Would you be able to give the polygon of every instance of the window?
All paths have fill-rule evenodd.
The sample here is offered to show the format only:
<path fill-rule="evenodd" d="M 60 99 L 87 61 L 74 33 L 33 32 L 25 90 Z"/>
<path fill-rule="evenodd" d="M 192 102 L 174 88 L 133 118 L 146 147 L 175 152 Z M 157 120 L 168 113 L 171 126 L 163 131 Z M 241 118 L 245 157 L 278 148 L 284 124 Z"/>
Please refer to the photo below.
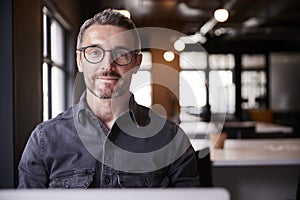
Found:
<path fill-rule="evenodd" d="M 181 69 L 184 70 L 203 70 L 207 68 L 207 53 L 205 52 L 182 52 L 181 54 L 180 52 L 180 57 L 179 64 Z"/>
<path fill-rule="evenodd" d="M 152 105 L 152 91 L 151 76 L 152 60 L 152 56 L 150 52 L 142 52 L 143 57 L 140 69 L 137 73 L 137 75 L 133 75 L 132 81 L 131 83 L 130 90 L 133 94 L 134 92 L 135 99 L 137 103 L 148 107 Z"/>
<path fill-rule="evenodd" d="M 179 63 L 181 70 L 179 74 L 179 94 L 180 114 L 180 121 L 193 121 L 198 120 L 198 117 L 193 116 L 201 113 L 201 107 L 204 107 L 207 103 L 207 90 L 206 81 L 207 77 L 206 73 L 207 65 L 207 52 L 197 51 L 199 52 L 184 52 L 180 53 L 179 59 Z"/>
<path fill-rule="evenodd" d="M 245 54 L 242 57 L 242 62 L 241 85 L 241 94 L 243 103 L 242 104 L 242 108 L 245 109 L 258 108 L 262 108 L 266 106 L 267 86 L 266 62 L 265 55 L 259 54 L 253 55 Z"/>
<path fill-rule="evenodd" d="M 211 110 L 214 114 L 219 112 L 224 113 L 224 112 L 232 114 L 235 112 L 235 86 L 233 78 L 233 72 L 235 65 L 234 58 L 234 54 L 214 54 L 209 56 L 209 89 L 211 97 L 209 99 L 211 107 Z"/>
<path fill-rule="evenodd" d="M 50 10 L 45 7 L 43 9 L 43 62 L 42 67 L 43 83 L 43 121 L 50 119 L 54 117 L 65 110 L 67 105 L 67 86 L 68 72 L 66 59 L 67 31 L 65 27 L 58 21 L 50 11 Z"/>
<path fill-rule="evenodd" d="M 205 106 L 206 102 L 206 96 L 205 73 L 202 71 L 181 71 L 180 74 L 179 81 L 180 89 L 179 87 L 180 95 L 179 99 L 180 105 L 180 106 L 187 107 L 200 107 Z"/>
<path fill-rule="evenodd" d="M 204 52 L 184 52 L 180 54 L 180 66 L 181 70 L 179 80 L 180 85 L 179 87 L 179 91 L 181 111 L 181 120 L 198 120 L 196 118 L 189 116 L 189 114 L 196 115 L 201 113 L 201 107 L 209 106 L 211 113 L 229 113 L 231 114 L 235 112 L 235 86 L 233 76 L 233 72 L 235 65 L 233 54 L 218 54 L 208 55 Z"/>

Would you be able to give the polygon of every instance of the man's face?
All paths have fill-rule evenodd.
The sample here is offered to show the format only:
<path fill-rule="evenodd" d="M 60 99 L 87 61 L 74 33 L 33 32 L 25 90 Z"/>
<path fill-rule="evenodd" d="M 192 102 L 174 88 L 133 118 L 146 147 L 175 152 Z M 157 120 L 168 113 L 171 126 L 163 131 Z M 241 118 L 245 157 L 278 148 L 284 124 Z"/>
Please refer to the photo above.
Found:
<path fill-rule="evenodd" d="M 79 71 L 83 72 L 87 89 L 96 96 L 100 98 L 106 98 L 118 97 L 128 92 L 132 76 L 132 74 L 137 72 L 142 58 L 141 54 L 132 54 L 133 56 L 131 62 L 123 66 L 118 65 L 114 60 L 111 52 L 105 51 L 103 59 L 99 63 L 93 64 L 87 61 L 83 51 L 77 51 L 77 63 Z M 81 47 L 94 46 L 98 46 L 105 50 L 112 50 L 125 48 L 135 52 L 136 49 L 136 42 L 133 36 L 130 32 L 123 28 L 111 25 L 91 25 L 85 32 L 83 36 Z M 98 55 L 94 53 L 90 55 Z"/>

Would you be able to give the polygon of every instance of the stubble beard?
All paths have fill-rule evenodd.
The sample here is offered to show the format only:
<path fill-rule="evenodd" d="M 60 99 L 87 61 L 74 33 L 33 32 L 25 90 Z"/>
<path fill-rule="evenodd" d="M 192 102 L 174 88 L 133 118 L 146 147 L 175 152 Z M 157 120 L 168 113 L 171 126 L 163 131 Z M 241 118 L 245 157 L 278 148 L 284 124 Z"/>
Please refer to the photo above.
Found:
<path fill-rule="evenodd" d="M 96 80 L 89 81 L 89 83 L 87 87 L 88 90 L 97 97 L 101 99 L 108 99 L 115 98 L 119 97 L 123 95 L 128 91 L 129 91 L 129 87 L 127 86 L 126 81 L 122 78 L 120 78 L 116 84 L 106 83 L 102 83 Z"/>

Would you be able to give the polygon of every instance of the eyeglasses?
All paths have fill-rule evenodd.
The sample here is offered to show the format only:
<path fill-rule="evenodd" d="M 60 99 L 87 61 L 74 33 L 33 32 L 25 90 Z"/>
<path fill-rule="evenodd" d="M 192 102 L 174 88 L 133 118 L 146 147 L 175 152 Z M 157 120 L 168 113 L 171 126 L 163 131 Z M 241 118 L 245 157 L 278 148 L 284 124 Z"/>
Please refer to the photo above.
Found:
<path fill-rule="evenodd" d="M 132 51 L 124 47 L 119 47 L 112 50 L 105 50 L 101 47 L 96 45 L 92 45 L 92 46 L 83 47 L 78 49 L 78 50 L 83 52 L 84 54 L 85 59 L 90 63 L 95 64 L 100 63 L 103 59 L 105 55 L 105 52 L 110 52 L 113 60 L 116 64 L 120 66 L 124 66 L 129 64 L 132 62 L 133 56 L 138 54 L 139 53 L 138 50 Z"/>

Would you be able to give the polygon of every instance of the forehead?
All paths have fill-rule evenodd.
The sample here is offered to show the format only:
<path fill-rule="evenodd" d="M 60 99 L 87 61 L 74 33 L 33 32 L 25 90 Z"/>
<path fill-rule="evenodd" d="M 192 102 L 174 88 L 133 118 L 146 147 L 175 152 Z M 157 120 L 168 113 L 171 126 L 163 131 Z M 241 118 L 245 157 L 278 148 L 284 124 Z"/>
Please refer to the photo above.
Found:
<path fill-rule="evenodd" d="M 116 46 L 124 46 L 130 48 L 134 48 L 135 44 L 134 38 L 132 33 L 126 29 L 124 28 L 111 25 L 95 25 L 95 24 L 86 29 L 84 33 L 82 41 L 82 46 L 94 45 L 98 45 L 109 48 L 112 48 Z"/>

